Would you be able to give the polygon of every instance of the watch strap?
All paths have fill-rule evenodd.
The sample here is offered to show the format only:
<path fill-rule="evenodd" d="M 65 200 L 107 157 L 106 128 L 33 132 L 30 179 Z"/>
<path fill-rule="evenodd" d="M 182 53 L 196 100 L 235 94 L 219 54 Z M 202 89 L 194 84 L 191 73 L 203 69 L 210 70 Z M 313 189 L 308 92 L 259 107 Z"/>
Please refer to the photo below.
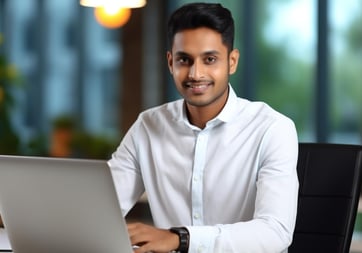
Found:
<path fill-rule="evenodd" d="M 189 233 L 186 227 L 173 227 L 169 229 L 169 231 L 178 235 L 179 237 L 179 247 L 175 250 L 178 252 L 182 253 L 186 253 L 188 252 L 189 242 Z"/>

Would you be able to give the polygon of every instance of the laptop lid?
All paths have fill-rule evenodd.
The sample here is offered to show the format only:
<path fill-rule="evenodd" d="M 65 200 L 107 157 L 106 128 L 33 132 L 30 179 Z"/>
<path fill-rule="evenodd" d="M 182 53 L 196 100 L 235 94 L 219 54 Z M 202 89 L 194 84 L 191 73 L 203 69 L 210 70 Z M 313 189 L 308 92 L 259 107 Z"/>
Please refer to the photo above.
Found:
<path fill-rule="evenodd" d="M 14 253 L 29 253 L 86 252 L 129 253 L 133 252 L 125 222 L 115 190 L 110 170 L 106 161 L 96 160 L 35 157 L 10 156 L 0 156 L 0 211 Z"/>

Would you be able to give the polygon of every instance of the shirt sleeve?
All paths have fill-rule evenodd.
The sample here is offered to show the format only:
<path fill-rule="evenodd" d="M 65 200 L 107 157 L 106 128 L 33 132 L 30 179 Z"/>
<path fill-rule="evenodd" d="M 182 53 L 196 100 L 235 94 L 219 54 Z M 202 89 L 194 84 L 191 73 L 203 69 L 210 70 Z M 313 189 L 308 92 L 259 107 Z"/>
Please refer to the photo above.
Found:
<path fill-rule="evenodd" d="M 137 135 L 138 122 L 136 121 L 124 137 L 116 151 L 112 154 L 112 158 L 108 162 L 109 167 L 110 167 L 114 183 L 119 201 L 121 204 L 121 209 L 124 216 L 126 215 L 139 199 L 144 192 L 145 191 L 139 164 L 137 158 L 137 148 L 135 139 Z"/>
<path fill-rule="evenodd" d="M 212 226 L 187 226 L 190 234 L 189 252 L 217 252 L 270 253 L 280 253 L 286 251 L 292 240 L 295 223 L 297 207 L 298 187 L 299 185 L 296 170 L 296 165 L 298 153 L 298 142 L 294 124 L 292 121 L 286 118 L 275 123 L 267 130 L 260 144 L 258 174 L 256 183 L 257 191 L 253 219 L 249 221 L 243 221 L 232 224 L 223 224 Z"/>

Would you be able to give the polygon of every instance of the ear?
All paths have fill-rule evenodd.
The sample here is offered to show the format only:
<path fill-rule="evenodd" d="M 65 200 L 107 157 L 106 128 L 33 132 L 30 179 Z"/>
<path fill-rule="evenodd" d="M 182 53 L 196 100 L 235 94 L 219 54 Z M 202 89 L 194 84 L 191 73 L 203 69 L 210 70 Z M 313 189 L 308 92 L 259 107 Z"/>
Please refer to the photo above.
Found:
<path fill-rule="evenodd" d="M 173 74 L 173 60 L 172 53 L 171 51 L 167 51 L 167 61 L 170 73 Z"/>
<path fill-rule="evenodd" d="M 238 49 L 234 49 L 230 52 L 229 57 L 229 74 L 231 75 L 235 73 L 237 69 L 239 58 L 239 51 Z"/>

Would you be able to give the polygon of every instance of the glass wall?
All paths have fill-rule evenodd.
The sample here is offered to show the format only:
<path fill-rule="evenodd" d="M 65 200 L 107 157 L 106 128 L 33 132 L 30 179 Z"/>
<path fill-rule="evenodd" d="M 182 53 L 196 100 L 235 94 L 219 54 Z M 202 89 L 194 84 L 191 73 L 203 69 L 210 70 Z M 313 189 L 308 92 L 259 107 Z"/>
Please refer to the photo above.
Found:
<path fill-rule="evenodd" d="M 362 143 L 362 2 L 355 0 L 342 1 L 338 0 L 332 0 L 330 7 L 330 35 L 330 52 L 331 86 L 330 90 L 331 122 L 331 132 L 330 141 L 335 142 Z"/>
<path fill-rule="evenodd" d="M 294 120 L 299 134 L 300 141 L 313 141 L 313 96 L 315 56 L 316 31 L 315 18 L 316 8 L 314 0 L 298 1 L 275 1 L 263 1 L 258 7 L 257 40 L 256 59 L 256 95 L 255 99 L 265 101 L 276 109 Z"/>

